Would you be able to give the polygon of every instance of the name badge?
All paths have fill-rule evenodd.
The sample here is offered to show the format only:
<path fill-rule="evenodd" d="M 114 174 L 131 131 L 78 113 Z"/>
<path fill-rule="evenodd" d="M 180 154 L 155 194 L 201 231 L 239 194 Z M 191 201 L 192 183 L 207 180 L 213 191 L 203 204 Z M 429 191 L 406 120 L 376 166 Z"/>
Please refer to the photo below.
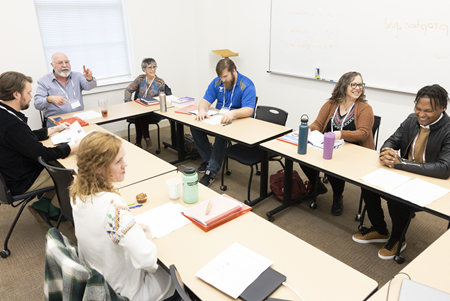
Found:
<path fill-rule="evenodd" d="M 73 109 L 77 108 L 81 106 L 80 101 L 79 103 L 78 99 L 73 99 L 75 100 L 71 100 L 70 103 L 70 104 L 72 108 Z"/>
<path fill-rule="evenodd" d="M 219 114 L 225 114 L 229 112 L 230 110 L 231 109 L 222 107 L 219 112 Z"/>

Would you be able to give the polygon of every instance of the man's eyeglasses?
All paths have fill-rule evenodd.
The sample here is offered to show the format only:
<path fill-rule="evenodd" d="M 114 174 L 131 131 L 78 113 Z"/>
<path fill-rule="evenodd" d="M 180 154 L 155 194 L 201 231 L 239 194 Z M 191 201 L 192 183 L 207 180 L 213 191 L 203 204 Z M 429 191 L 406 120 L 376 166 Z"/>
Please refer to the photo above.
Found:
<path fill-rule="evenodd" d="M 352 87 L 350 88 L 356 89 L 357 87 L 361 89 L 365 86 L 365 83 L 358 83 L 360 84 L 354 83 L 350 83 L 348 84 Z"/>
<path fill-rule="evenodd" d="M 159 67 L 157 66 L 147 66 L 146 69 L 151 70 L 155 70 Z"/>
<path fill-rule="evenodd" d="M 66 64 L 66 65 L 70 64 L 70 61 L 68 60 L 64 61 L 59 61 L 54 63 L 58 65 Z"/>

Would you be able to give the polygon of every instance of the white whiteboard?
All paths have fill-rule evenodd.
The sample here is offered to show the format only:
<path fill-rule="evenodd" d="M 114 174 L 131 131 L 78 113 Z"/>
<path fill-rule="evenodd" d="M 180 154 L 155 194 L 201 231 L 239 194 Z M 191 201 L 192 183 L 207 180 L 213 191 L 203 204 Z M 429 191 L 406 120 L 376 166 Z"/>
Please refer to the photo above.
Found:
<path fill-rule="evenodd" d="M 337 81 L 344 72 L 353 71 L 361 72 L 366 86 L 390 90 L 415 93 L 423 86 L 438 83 L 450 93 L 450 0 L 429 0 L 425 1 L 413 0 L 380 0 L 376 1 L 334 0 L 309 1 L 299 0 L 272 0 L 271 15 L 270 52 L 269 71 L 271 72 L 310 78 L 314 78 L 316 67 L 320 68 L 320 77 L 329 80 Z"/>

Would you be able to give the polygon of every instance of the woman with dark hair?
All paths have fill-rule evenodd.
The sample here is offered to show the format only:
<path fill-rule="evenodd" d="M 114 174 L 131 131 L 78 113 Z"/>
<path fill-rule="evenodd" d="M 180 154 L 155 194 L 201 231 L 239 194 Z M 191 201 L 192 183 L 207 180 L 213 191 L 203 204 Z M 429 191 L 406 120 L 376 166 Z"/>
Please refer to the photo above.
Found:
<path fill-rule="evenodd" d="M 125 89 L 124 96 L 124 102 L 132 101 L 131 97 L 133 93 L 138 93 L 138 98 L 147 97 L 157 97 L 160 90 L 165 91 L 165 81 L 156 75 L 157 63 L 153 58 L 144 58 L 141 64 L 141 67 L 145 74 L 140 75 Z M 141 141 L 143 136 L 145 141 L 147 150 L 150 149 L 152 144 L 148 127 L 152 118 L 157 118 L 154 113 L 149 113 L 149 114 L 135 118 L 136 140 L 136 146 L 142 147 Z"/>
<path fill-rule="evenodd" d="M 353 143 L 367 148 L 374 149 L 374 144 L 372 130 L 374 120 L 374 116 L 372 108 L 366 101 L 364 92 L 364 84 L 361 74 L 357 72 L 349 72 L 342 75 L 335 87 L 330 98 L 322 107 L 315 121 L 309 127 L 311 131 L 317 130 L 322 133 L 329 132 L 334 132 L 336 140 L 343 139 L 347 142 Z M 337 216 L 342 214 L 343 210 L 343 193 L 345 185 L 345 181 L 329 175 L 326 175 L 333 189 L 333 203 L 331 213 Z M 327 188 L 320 182 L 316 183 L 318 171 L 304 165 L 300 164 L 301 168 L 310 181 L 313 188 L 317 185 L 317 195 L 324 194 L 327 192 Z"/>
<path fill-rule="evenodd" d="M 174 293 L 174 288 L 169 274 L 157 266 L 157 249 L 152 240 L 152 235 L 149 228 L 143 224 L 137 224 L 124 199 L 120 196 L 116 183 L 124 181 L 126 164 L 124 160 L 125 153 L 121 139 L 111 134 L 98 132 L 93 132 L 85 137 L 81 142 L 77 156 L 78 174 L 70 189 L 71 202 L 78 246 L 79 257 L 82 263 L 100 272 L 115 292 L 135 301 L 142 300 L 163 300 Z"/>

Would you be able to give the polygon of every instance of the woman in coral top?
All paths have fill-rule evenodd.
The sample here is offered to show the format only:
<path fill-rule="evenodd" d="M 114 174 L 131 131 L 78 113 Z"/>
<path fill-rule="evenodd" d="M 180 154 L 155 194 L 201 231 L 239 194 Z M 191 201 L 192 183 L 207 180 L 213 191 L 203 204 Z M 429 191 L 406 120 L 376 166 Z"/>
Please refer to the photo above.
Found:
<path fill-rule="evenodd" d="M 374 116 L 372 108 L 367 102 L 364 89 L 365 84 L 360 73 L 356 72 L 346 72 L 339 80 L 334 89 L 330 98 L 322 107 L 316 119 L 310 126 L 310 131 L 316 130 L 322 133 L 329 132 L 334 132 L 336 140 L 343 139 L 347 142 L 353 143 L 367 148 L 374 149 L 374 143 L 372 129 L 374 121 Z M 332 214 L 337 216 L 342 214 L 343 210 L 343 193 L 345 185 L 345 181 L 334 177 L 330 175 L 326 175 L 333 189 L 333 202 L 331 210 Z M 300 164 L 301 168 L 310 181 L 313 188 L 317 185 L 317 195 L 324 194 L 327 192 L 327 188 L 320 181 L 316 183 L 318 171 L 304 165 Z"/>

